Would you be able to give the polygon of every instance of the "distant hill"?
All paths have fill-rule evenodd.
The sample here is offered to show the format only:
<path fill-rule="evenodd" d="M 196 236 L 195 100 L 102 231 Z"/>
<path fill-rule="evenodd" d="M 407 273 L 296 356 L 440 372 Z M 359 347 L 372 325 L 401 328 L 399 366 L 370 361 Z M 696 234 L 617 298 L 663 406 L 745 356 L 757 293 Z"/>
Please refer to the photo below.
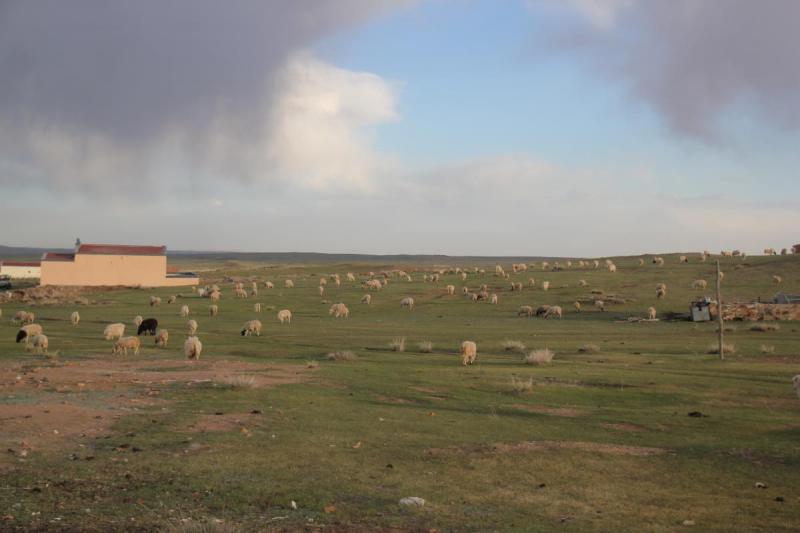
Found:
<path fill-rule="evenodd" d="M 458 262 L 490 263 L 499 262 L 527 262 L 558 258 L 538 256 L 454 256 L 431 254 L 391 254 L 387 255 L 369 254 L 338 254 L 311 252 L 233 252 L 176 250 L 168 252 L 168 256 L 181 259 L 249 261 L 277 263 L 413 263 L 439 264 Z M 62 252 L 71 252 L 73 248 L 67 249 L 4 246 L 0 244 L 0 258 L 29 259 L 39 259 L 45 251 Z"/>

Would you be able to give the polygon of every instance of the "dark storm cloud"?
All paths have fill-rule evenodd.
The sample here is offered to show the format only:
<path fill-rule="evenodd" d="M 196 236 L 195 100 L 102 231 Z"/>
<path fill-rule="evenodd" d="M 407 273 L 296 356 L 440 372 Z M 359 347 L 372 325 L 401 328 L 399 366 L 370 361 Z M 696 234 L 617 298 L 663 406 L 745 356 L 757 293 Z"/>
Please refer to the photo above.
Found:
<path fill-rule="evenodd" d="M 797 128 L 800 124 L 800 33 L 797 28 L 800 17 L 800 0 L 638 0 L 619 7 L 611 27 L 596 27 L 588 34 L 567 36 L 559 43 L 582 49 L 602 68 L 624 80 L 635 94 L 656 109 L 675 131 L 701 137 L 713 136 L 722 113 L 736 106 L 753 109 L 762 118 L 782 128 Z M 592 2 L 595 7 L 604 3 Z"/>
<path fill-rule="evenodd" d="M 252 109 L 262 103 L 275 74 L 289 53 L 320 37 L 353 24 L 403 1 L 346 0 L 332 1 L 308 0 L 69 0 L 9 0 L 0 3 L 0 121 L 5 127 L 54 126 L 106 138 L 115 143 L 135 143 L 147 140 L 166 125 L 177 124 L 186 129 L 206 128 L 218 110 L 239 117 L 244 128 L 259 126 L 246 121 Z"/>

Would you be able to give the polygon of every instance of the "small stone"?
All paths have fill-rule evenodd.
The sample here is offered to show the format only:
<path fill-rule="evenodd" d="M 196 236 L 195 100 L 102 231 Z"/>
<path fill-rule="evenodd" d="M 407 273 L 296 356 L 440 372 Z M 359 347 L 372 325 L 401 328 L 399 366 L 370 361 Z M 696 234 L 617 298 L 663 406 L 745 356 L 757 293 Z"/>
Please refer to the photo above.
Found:
<path fill-rule="evenodd" d="M 695 525 L 695 521 L 693 520 L 684 520 L 682 523 L 683 526 L 693 526 Z"/>
<path fill-rule="evenodd" d="M 415 497 L 405 497 L 399 500 L 399 504 L 403 506 L 407 506 L 422 507 L 424 506 L 426 502 L 423 498 Z"/>
<path fill-rule="evenodd" d="M 761 482 L 756 482 L 755 485 L 756 488 L 762 489 L 766 489 L 767 487 L 767 485 L 765 483 Z"/>
<path fill-rule="evenodd" d="M 293 510 L 297 510 L 298 508 L 298 507 L 297 503 L 293 500 L 290 502 L 290 506 Z"/>

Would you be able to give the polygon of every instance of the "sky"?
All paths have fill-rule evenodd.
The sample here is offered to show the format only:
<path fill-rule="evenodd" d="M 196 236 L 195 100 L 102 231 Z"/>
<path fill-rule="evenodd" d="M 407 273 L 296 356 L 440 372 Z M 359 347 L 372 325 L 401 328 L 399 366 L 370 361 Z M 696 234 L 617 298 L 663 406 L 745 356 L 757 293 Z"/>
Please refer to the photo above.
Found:
<path fill-rule="evenodd" d="M 799 243 L 800 148 L 800 3 L 795 0 L 417 0 L 139 0 L 0 0 L 0 209 L 1 245 L 70 247 L 77 236 L 84 242 L 162 244 L 177 250 L 597 257 L 609 255 L 731 249 L 754 253 Z"/>

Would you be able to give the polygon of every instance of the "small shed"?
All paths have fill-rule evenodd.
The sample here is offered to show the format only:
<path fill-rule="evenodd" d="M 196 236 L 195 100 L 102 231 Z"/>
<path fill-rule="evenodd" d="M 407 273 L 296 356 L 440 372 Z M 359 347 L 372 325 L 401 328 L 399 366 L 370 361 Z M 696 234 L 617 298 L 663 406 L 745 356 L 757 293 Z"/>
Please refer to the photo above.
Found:
<path fill-rule="evenodd" d="M 712 320 L 709 307 L 712 302 L 709 297 L 705 297 L 701 300 L 692 302 L 690 309 L 690 317 L 692 322 L 703 322 Z"/>

